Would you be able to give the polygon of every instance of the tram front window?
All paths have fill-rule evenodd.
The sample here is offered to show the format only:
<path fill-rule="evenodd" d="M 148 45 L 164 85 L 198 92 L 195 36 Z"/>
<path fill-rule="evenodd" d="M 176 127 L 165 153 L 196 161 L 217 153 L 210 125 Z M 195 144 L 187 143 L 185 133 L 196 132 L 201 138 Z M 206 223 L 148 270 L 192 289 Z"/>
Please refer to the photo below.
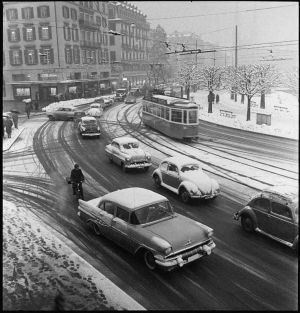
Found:
<path fill-rule="evenodd" d="M 189 121 L 190 125 L 191 123 L 195 123 L 199 122 L 197 120 L 197 111 L 195 110 L 191 111 L 189 111 Z"/>

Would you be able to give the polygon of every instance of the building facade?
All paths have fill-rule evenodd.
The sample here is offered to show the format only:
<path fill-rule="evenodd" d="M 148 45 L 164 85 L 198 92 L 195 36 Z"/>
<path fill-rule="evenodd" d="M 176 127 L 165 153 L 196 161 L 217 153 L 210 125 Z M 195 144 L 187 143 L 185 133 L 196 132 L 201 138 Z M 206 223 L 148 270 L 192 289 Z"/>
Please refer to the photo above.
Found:
<path fill-rule="evenodd" d="M 3 101 L 21 101 L 25 98 L 37 99 L 41 102 L 50 103 L 59 95 L 64 95 L 67 99 L 84 96 L 92 96 L 110 91 L 111 82 L 111 72 L 109 56 L 108 25 L 108 3 L 104 1 L 40 1 L 36 2 L 3 2 Z"/>
<path fill-rule="evenodd" d="M 149 67 L 148 54 L 148 34 L 150 29 L 150 25 L 146 20 L 146 16 L 139 11 L 138 8 L 126 1 L 110 1 L 108 5 L 109 7 L 109 29 L 114 32 L 121 35 L 110 35 L 110 48 L 111 72 L 112 82 L 115 86 L 126 85 L 133 86 L 142 85 L 147 79 L 147 72 Z"/>

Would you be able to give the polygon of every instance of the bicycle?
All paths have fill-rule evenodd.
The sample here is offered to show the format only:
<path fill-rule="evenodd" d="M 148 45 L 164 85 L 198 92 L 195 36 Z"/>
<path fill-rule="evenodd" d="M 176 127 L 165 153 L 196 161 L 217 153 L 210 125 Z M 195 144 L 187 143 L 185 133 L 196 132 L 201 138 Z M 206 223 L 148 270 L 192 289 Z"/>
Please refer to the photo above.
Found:
<path fill-rule="evenodd" d="M 83 192 L 81 193 L 82 186 L 80 189 L 80 187 L 83 181 L 79 182 L 72 182 L 68 176 L 66 179 L 68 184 L 72 184 L 72 189 L 74 184 L 75 186 L 75 192 L 76 200 L 82 199 L 83 201 Z"/>

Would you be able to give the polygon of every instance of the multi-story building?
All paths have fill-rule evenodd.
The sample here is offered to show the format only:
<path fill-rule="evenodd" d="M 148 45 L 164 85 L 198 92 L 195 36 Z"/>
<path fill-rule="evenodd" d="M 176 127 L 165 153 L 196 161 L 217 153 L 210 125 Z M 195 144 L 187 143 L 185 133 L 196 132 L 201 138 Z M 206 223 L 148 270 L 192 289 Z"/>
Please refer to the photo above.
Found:
<path fill-rule="evenodd" d="M 119 85 L 126 82 L 131 86 L 143 84 L 147 79 L 147 72 L 149 67 L 148 56 L 148 33 L 150 29 L 150 25 L 146 20 L 146 16 L 139 11 L 138 8 L 126 1 L 109 1 L 109 29 L 119 35 L 110 35 L 110 57 L 112 68 L 112 83 Z"/>
<path fill-rule="evenodd" d="M 108 29 L 108 3 L 104 1 L 40 1 L 36 2 L 3 2 L 3 101 L 20 101 L 25 98 L 38 99 L 43 103 L 53 101 L 53 96 L 61 94 L 71 98 L 78 96 L 104 93 L 110 86 L 110 71 Z"/>

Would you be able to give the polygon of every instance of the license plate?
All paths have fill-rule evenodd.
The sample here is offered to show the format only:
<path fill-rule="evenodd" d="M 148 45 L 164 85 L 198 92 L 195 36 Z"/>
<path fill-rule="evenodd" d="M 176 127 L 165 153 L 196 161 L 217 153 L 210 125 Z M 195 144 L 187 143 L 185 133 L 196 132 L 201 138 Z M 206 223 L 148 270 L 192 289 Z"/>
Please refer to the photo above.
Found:
<path fill-rule="evenodd" d="M 198 257 L 199 259 L 199 254 L 196 254 L 188 258 L 188 262 L 190 262 L 196 260 Z"/>

